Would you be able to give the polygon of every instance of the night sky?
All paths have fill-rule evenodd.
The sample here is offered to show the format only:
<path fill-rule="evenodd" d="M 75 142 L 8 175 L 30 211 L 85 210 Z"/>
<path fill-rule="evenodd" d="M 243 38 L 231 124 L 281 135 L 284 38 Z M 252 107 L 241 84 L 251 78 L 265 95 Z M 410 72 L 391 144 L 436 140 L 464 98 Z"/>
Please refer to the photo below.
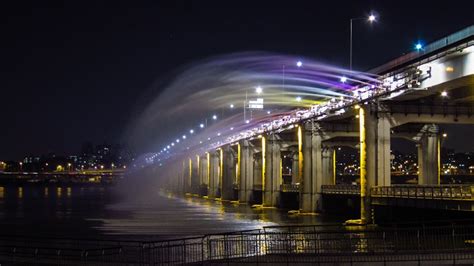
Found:
<path fill-rule="evenodd" d="M 367 16 L 373 10 L 380 14 L 379 22 L 372 26 L 360 21 L 354 23 L 354 69 L 367 70 L 410 51 L 418 40 L 430 42 L 474 23 L 474 1 L 389 1 L 315 1 L 267 1 L 221 1 L 217 2 L 197 1 L 144 2 L 140 1 L 121 2 L 117 1 L 35 1 L 31 3 L 23 1 L 3 1 L 0 5 L 1 32 L 0 51 L 1 68 L 0 87 L 0 160 L 19 159 L 28 154 L 40 155 L 50 152 L 69 154 L 79 152 L 82 142 L 107 143 L 127 142 L 127 136 L 123 133 L 132 120 L 137 117 L 149 98 L 159 94 L 159 89 L 149 89 L 157 79 L 166 80 L 182 65 L 214 55 L 244 51 L 265 51 L 301 55 L 339 66 L 348 66 L 349 44 L 349 18 Z M 462 138 L 453 139 L 448 143 L 454 147 L 461 147 Z M 146 147 L 136 147 L 137 152 L 147 151 Z M 454 128 L 453 132 L 462 130 Z"/>

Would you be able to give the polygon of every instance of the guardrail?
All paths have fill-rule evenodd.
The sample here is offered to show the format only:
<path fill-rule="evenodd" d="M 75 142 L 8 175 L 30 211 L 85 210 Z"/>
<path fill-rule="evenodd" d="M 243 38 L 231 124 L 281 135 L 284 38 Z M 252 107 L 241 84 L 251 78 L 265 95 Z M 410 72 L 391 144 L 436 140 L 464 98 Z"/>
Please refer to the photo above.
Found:
<path fill-rule="evenodd" d="M 360 195 L 360 185 L 350 185 L 340 184 L 338 185 L 322 185 L 321 188 L 321 193 L 324 194 L 346 195 Z"/>
<path fill-rule="evenodd" d="M 300 192 L 300 185 L 298 184 L 282 184 L 280 187 L 280 191 L 283 192 Z"/>
<path fill-rule="evenodd" d="M 474 200 L 474 185 L 391 185 L 393 186 L 373 187 L 371 190 L 371 196 L 374 197 L 405 198 L 412 199 L 421 199 L 444 200 L 455 200 L 470 201 Z"/>
<path fill-rule="evenodd" d="M 1 262 L 24 263 L 72 264 L 117 265 L 172 265 L 195 264 L 204 265 L 209 264 L 238 263 L 272 264 L 277 263 L 294 264 L 373 262 L 430 261 L 470 262 L 474 262 L 474 225 L 471 223 L 467 225 L 435 226 L 414 228 L 378 227 L 344 227 L 340 225 L 326 226 L 275 226 L 261 229 L 209 235 L 198 237 L 159 241 L 120 241 L 98 240 L 71 240 L 48 238 L 24 238 L 0 236 L 0 258 Z"/>
<path fill-rule="evenodd" d="M 277 230 L 260 230 L 205 236 L 200 240 L 179 243 L 175 242 L 168 244 L 158 245 L 146 251 L 150 264 L 202 264 L 241 264 L 245 263 L 266 264 L 282 263 L 289 264 L 337 263 L 369 262 L 438 261 L 450 260 L 453 264 L 460 261 L 474 262 L 474 226 L 455 227 L 457 226 L 438 227 L 408 228 L 399 229 L 389 228 L 385 229 L 381 228 L 356 230 L 322 230 L 311 227 L 305 227 L 277 228 Z"/>

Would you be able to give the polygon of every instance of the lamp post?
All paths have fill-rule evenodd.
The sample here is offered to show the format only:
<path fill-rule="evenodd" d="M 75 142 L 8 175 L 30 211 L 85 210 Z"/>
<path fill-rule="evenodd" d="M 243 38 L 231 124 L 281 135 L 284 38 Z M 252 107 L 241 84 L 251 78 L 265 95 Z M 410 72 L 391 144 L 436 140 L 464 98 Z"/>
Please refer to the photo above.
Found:
<path fill-rule="evenodd" d="M 370 23 L 372 23 L 376 21 L 376 17 L 373 13 L 366 18 L 359 17 L 357 18 L 351 18 L 350 21 L 350 70 L 352 70 L 352 58 L 353 50 L 352 46 L 353 38 L 353 21 L 357 20 L 361 20 L 368 19 L 366 20 Z"/>

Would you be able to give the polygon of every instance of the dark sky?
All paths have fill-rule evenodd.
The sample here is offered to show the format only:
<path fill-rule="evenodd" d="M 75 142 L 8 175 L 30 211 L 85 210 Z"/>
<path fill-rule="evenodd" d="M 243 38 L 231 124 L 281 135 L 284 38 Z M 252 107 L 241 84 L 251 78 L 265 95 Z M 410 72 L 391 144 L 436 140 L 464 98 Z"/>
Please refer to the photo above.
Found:
<path fill-rule="evenodd" d="M 3 1 L 0 5 L 1 32 L 0 51 L 1 68 L 0 79 L 0 159 L 18 159 L 27 154 L 42 154 L 53 151 L 59 154 L 77 152 L 84 141 L 112 143 L 122 141 L 123 131 L 140 110 L 140 105 L 150 93 L 149 88 L 161 75 L 168 75 L 181 65 L 213 55 L 239 51 L 258 50 L 302 55 L 340 66 L 348 66 L 349 18 L 368 15 L 372 9 L 380 14 L 379 22 L 372 27 L 361 21 L 354 24 L 354 68 L 362 70 L 377 66 L 410 50 L 418 39 L 429 42 L 474 23 L 474 1 L 409 1 L 314 1 L 307 1 L 252 1 L 221 1 L 217 2 L 201 1 L 154 1 L 150 2 L 136 1 L 123 2 L 115 1 Z"/>

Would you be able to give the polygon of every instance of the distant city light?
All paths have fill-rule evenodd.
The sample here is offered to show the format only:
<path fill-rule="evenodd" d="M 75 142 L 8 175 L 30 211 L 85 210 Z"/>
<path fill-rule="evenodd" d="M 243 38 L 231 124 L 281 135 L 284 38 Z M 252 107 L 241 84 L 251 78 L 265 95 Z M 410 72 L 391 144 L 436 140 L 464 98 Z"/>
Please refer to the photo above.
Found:
<path fill-rule="evenodd" d="M 235 128 L 231 127 L 230 130 L 233 130 Z"/>
<path fill-rule="evenodd" d="M 447 97 L 448 95 L 447 91 L 442 91 L 441 94 L 442 97 Z"/>
<path fill-rule="evenodd" d="M 235 107 L 234 106 L 233 104 L 230 104 L 230 107 L 231 109 Z"/>
<path fill-rule="evenodd" d="M 217 135 L 218 136 L 222 135 L 221 134 L 220 131 Z"/>
<path fill-rule="evenodd" d="M 343 84 L 344 83 L 347 81 L 347 77 L 343 76 L 340 78 L 340 80 Z"/>
<path fill-rule="evenodd" d="M 183 135 L 182 138 L 185 139 L 186 139 L 186 135 Z"/>
<path fill-rule="evenodd" d="M 299 96 L 297 96 L 296 99 L 296 101 L 301 102 L 302 98 Z"/>
<path fill-rule="evenodd" d="M 189 132 L 191 133 L 189 134 L 193 134 L 194 132 L 194 130 L 192 128 Z"/>
<path fill-rule="evenodd" d="M 216 117 L 218 116 L 214 115 L 212 117 L 213 120 L 216 120 L 218 118 Z"/>
<path fill-rule="evenodd" d="M 250 123 L 250 120 L 246 120 L 245 123 L 248 124 Z"/>
<path fill-rule="evenodd" d="M 257 94 L 261 94 L 263 90 L 262 89 L 259 85 L 257 88 L 256 86 L 256 92 Z"/>
<path fill-rule="evenodd" d="M 204 124 L 201 123 L 200 126 L 200 128 L 204 128 Z"/>
<path fill-rule="evenodd" d="M 302 66 L 302 62 L 300 61 L 299 61 L 296 63 L 297 67 L 301 67 Z"/>
<path fill-rule="evenodd" d="M 178 139 L 176 139 L 176 141 L 178 144 L 180 140 Z"/>
<path fill-rule="evenodd" d="M 445 139 L 447 137 L 447 133 L 443 133 L 442 135 Z"/>
<path fill-rule="evenodd" d="M 171 146 L 174 146 L 175 145 L 173 141 L 171 144 Z"/>
<path fill-rule="evenodd" d="M 271 111 L 269 110 L 268 109 L 267 114 L 271 114 Z"/>
<path fill-rule="evenodd" d="M 369 23 L 370 22 L 374 22 L 376 19 L 375 15 L 371 14 L 368 18 Z"/>

